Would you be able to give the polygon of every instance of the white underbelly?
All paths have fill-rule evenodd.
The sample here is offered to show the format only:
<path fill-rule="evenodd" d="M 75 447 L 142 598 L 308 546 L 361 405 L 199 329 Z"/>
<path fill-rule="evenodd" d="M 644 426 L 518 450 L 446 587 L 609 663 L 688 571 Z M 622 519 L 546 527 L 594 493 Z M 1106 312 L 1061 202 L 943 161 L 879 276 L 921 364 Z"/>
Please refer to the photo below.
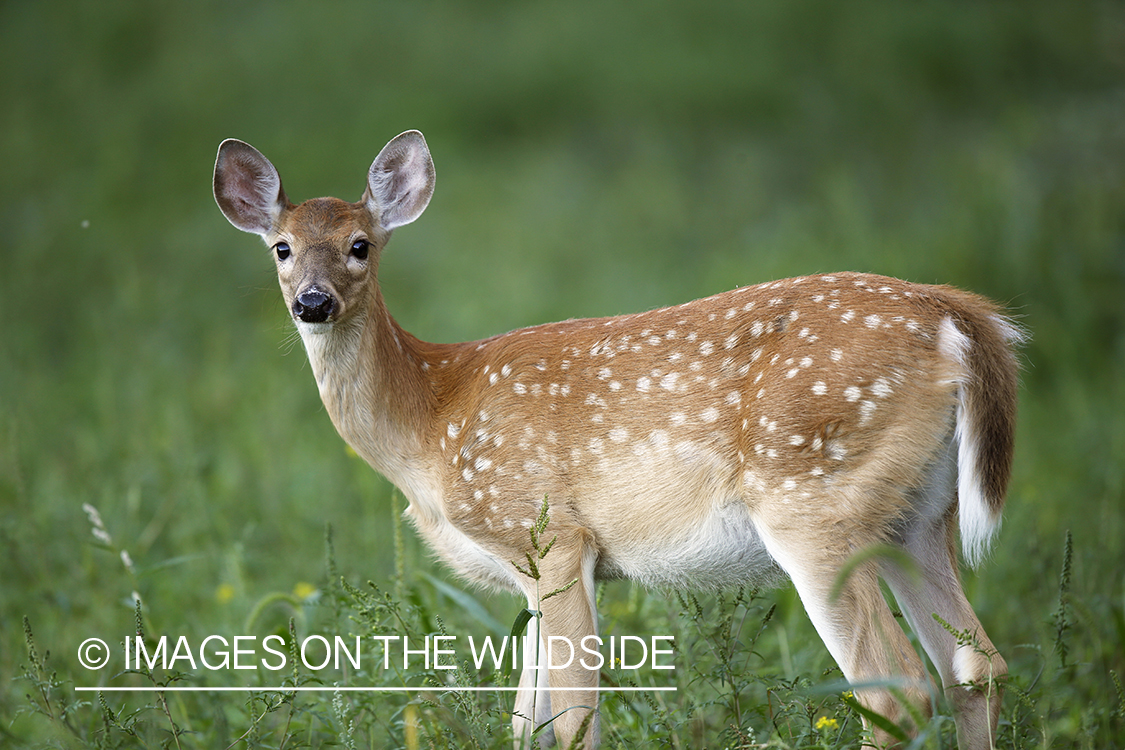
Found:
<path fill-rule="evenodd" d="M 764 547 L 745 503 L 738 499 L 713 509 L 687 533 L 673 529 L 658 538 L 639 540 L 633 544 L 601 549 L 597 571 L 599 578 L 628 578 L 649 586 L 694 589 L 710 589 L 729 588 L 741 585 L 758 586 L 773 586 L 785 576 Z"/>

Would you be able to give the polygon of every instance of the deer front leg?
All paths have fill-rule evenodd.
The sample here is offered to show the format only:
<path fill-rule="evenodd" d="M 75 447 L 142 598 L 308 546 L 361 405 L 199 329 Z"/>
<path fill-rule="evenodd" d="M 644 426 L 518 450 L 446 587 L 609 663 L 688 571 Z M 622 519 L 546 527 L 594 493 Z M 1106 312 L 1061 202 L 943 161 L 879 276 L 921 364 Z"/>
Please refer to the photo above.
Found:
<path fill-rule="evenodd" d="M 553 726 L 548 725 L 536 736 L 537 742 L 533 745 L 532 740 L 535 729 L 549 722 L 552 715 L 547 666 L 545 661 L 546 645 L 540 635 L 539 618 L 534 617 L 528 622 L 523 644 L 523 664 L 512 718 L 515 741 L 515 750 L 523 750 L 533 747 L 547 748 L 553 745 L 555 741 Z M 535 597 L 528 596 L 528 610 L 538 611 L 539 603 Z"/>
<path fill-rule="evenodd" d="M 517 696 L 513 720 L 517 747 L 531 747 L 529 740 L 533 729 L 554 717 L 550 727 L 539 734 L 539 747 L 547 747 L 556 739 L 560 747 L 568 747 L 579 732 L 583 734 L 581 748 L 597 747 L 600 732 L 596 712 L 600 669 L 587 669 L 580 661 L 582 638 L 597 634 L 597 621 L 594 600 L 593 572 L 596 561 L 596 552 L 587 533 L 580 529 L 559 532 L 556 543 L 539 563 L 539 580 L 528 579 L 525 589 L 530 609 L 540 611 L 543 619 L 529 622 L 524 667 Z"/>

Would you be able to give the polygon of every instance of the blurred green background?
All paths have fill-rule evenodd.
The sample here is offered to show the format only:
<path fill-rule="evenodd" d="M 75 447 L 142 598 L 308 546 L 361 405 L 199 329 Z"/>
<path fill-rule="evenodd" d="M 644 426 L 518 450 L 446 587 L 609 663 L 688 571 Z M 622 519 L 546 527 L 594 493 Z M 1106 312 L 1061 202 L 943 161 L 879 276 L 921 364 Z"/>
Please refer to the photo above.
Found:
<path fill-rule="evenodd" d="M 326 194 L 358 199 L 369 163 L 388 139 L 410 127 L 425 132 L 437 166 L 437 190 L 425 217 L 395 233 L 380 274 L 389 307 L 403 326 L 423 339 L 474 339 L 536 322 L 644 310 L 782 276 L 855 269 L 965 287 L 1005 303 L 1033 336 L 1025 349 L 1017 459 L 1004 530 L 992 559 L 967 585 L 992 638 L 1018 668 L 1021 644 L 1041 640 L 1056 602 L 1064 533 L 1074 534 L 1074 682 L 1081 695 L 1113 695 L 1108 671 L 1125 672 L 1125 16 L 1120 2 L 826 2 L 475 2 L 69 2 L 0 4 L 0 300 L 6 320 L 0 335 L 0 717 L 10 738 L 35 736 L 29 719 L 12 720 L 27 688 L 14 680 L 26 658 L 21 619 L 26 614 L 63 680 L 89 680 L 72 655 L 84 637 L 120 638 L 132 631 L 130 592 L 135 586 L 169 630 L 209 633 L 237 627 L 262 595 L 324 580 L 324 524 L 334 525 L 339 567 L 356 578 L 384 579 L 392 569 L 389 486 L 347 452 L 322 410 L 301 345 L 294 343 L 266 248 L 227 225 L 210 196 L 217 143 L 233 136 L 253 143 L 276 164 L 294 201 Z M 128 550 L 137 570 L 133 577 L 92 536 L 83 503 L 97 507 L 116 548 Z M 412 540 L 419 568 L 433 569 Z"/>

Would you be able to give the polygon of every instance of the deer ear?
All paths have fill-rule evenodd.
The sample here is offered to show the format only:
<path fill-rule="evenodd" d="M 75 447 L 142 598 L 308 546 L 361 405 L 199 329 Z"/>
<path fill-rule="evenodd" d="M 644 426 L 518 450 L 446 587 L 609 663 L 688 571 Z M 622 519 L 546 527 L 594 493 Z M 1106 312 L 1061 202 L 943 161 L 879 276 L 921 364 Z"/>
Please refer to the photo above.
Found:
<path fill-rule="evenodd" d="M 419 131 L 407 131 L 392 139 L 382 150 L 370 168 L 364 200 L 374 216 L 378 217 L 380 226 L 387 230 L 410 223 L 417 219 L 425 209 L 432 195 L 435 182 L 434 166 L 424 136 Z"/>
<path fill-rule="evenodd" d="M 219 148 L 214 172 L 214 193 L 217 204 L 228 220 L 238 229 L 263 236 L 272 230 L 283 208 L 288 205 L 278 172 L 264 156 L 249 144 L 232 138 L 222 142 Z"/>

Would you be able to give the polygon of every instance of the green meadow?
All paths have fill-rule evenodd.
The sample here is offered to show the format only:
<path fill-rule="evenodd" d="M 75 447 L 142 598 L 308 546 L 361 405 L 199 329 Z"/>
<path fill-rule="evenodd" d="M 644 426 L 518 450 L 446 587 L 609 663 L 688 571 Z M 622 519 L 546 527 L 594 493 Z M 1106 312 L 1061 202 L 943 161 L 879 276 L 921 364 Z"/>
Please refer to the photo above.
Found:
<path fill-rule="evenodd" d="M 464 341 L 550 320 L 636 312 L 782 277 L 849 269 L 964 287 L 1002 302 L 1025 329 L 1016 458 L 1003 529 L 989 561 L 964 575 L 969 599 L 1009 666 L 999 748 L 1125 748 L 1125 8 L 1115 0 L 768 2 L 323 2 L 58 2 L 0 3 L 0 571 L 0 746 L 62 748 L 511 748 L 510 692 L 348 692 L 332 688 L 514 686 L 503 670 L 381 662 L 298 669 L 289 645 L 311 636 L 504 636 L 524 605 L 468 586 L 436 561 L 400 517 L 405 501 L 347 449 L 330 424 L 279 293 L 268 249 L 226 223 L 210 194 L 216 146 L 227 136 L 252 142 L 280 169 L 290 198 L 359 197 L 371 161 L 386 141 L 406 128 L 424 131 L 436 164 L 437 190 L 424 217 L 394 234 L 379 271 L 388 306 L 405 329 L 428 341 Z M 863 731 L 836 669 L 791 588 L 706 595 L 653 591 L 617 581 L 599 588 L 602 633 L 674 636 L 672 673 L 604 667 L 602 685 L 677 687 L 603 696 L 603 746 L 613 748 L 858 748 Z M 123 662 L 123 644 L 141 634 L 144 642 L 276 636 L 287 667 L 234 670 L 176 661 L 168 670 Z M 955 746 L 948 706 L 941 702 L 915 747 Z M 96 636 L 111 648 L 111 664 L 91 671 L 79 664 L 80 643 Z M 89 692 L 75 688 L 247 686 L 234 692 Z M 325 687 L 300 694 L 268 687 Z"/>

